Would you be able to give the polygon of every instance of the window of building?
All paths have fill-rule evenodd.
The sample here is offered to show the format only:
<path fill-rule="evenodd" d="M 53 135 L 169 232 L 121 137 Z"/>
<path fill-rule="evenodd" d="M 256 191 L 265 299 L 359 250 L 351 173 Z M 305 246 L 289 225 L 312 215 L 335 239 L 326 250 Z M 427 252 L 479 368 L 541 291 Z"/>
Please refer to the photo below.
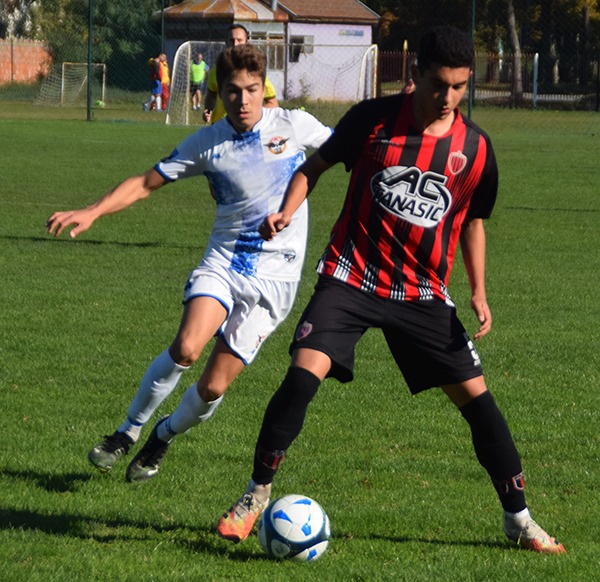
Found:
<path fill-rule="evenodd" d="M 266 33 L 256 32 L 252 32 L 251 40 L 252 44 L 264 51 L 267 57 L 267 69 L 272 71 L 283 70 L 285 62 L 285 47 L 283 34 Z"/>
<path fill-rule="evenodd" d="M 314 50 L 314 36 L 290 36 L 290 43 L 289 62 L 298 62 L 301 54 L 311 54 Z"/>

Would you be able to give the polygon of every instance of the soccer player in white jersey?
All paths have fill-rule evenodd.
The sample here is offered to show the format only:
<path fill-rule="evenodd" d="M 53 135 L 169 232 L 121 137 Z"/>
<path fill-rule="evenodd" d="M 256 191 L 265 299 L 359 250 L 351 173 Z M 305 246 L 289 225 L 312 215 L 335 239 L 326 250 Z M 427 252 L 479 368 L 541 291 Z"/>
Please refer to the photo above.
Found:
<path fill-rule="evenodd" d="M 143 377 L 122 424 L 89 452 L 88 458 L 100 471 L 107 472 L 138 440 L 143 426 L 163 401 L 176 387 L 184 371 L 194 363 L 213 336 L 217 338 L 200 379 L 188 388 L 175 411 L 169 416 L 159 419 L 147 441 L 131 462 L 126 473 L 128 481 L 145 480 L 156 475 L 173 437 L 210 418 L 220 403 L 228 386 L 255 357 L 262 343 L 287 316 L 295 298 L 305 252 L 307 233 L 307 207 L 296 213 L 293 225 L 273 241 L 263 241 L 257 229 L 266 216 L 278 210 L 287 184 L 295 169 L 305 160 L 305 149 L 319 147 L 331 134 L 331 130 L 305 111 L 262 108 L 267 61 L 263 53 L 249 44 L 226 49 L 219 57 L 217 63 L 219 90 L 227 111 L 226 118 L 189 136 L 166 158 L 142 175 L 128 178 L 91 205 L 78 210 L 53 213 L 47 221 L 48 232 L 56 236 L 72 225 L 70 236 L 74 238 L 88 229 L 99 217 L 123 210 L 168 183 L 194 176 L 206 176 L 216 203 L 216 217 L 204 257 L 190 275 L 184 290 L 184 307 L 180 327 L 172 344 L 153 361 Z"/>

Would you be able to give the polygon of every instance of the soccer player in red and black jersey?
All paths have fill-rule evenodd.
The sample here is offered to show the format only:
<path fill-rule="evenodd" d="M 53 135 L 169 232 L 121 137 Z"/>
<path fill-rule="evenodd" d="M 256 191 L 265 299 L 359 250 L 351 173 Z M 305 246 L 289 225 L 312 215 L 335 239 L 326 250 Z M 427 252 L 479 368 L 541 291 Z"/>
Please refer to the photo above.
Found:
<path fill-rule="evenodd" d="M 471 77 L 474 50 L 470 37 L 453 27 L 435 27 L 422 37 L 414 73 L 415 91 L 356 104 L 340 121 L 332 137 L 300 167 L 291 181 L 281 211 L 266 218 L 260 233 L 268 241 L 289 224 L 293 214 L 315 185 L 321 174 L 340 161 L 352 174 L 343 208 L 332 230 L 330 241 L 317 267 L 319 281 L 298 326 L 290 349 L 292 360 L 286 376 L 267 407 L 256 448 L 252 478 L 245 493 L 221 519 L 217 529 L 223 537 L 236 541 L 246 538 L 269 499 L 272 481 L 282 457 L 302 428 L 308 406 L 325 376 L 346 382 L 353 379 L 354 347 L 368 328 L 380 328 L 412 394 L 437 386 L 455 403 L 469 425 L 477 458 L 492 479 L 504 511 L 503 526 L 507 536 L 529 550 L 546 553 L 564 553 L 564 547 L 532 520 L 525 499 L 521 461 L 506 422 L 485 383 L 480 360 L 473 343 L 458 318 L 447 287 L 456 249 L 459 241 L 471 289 L 471 304 L 480 325 L 472 338 L 477 340 L 490 332 L 492 319 L 485 292 L 485 234 L 482 220 L 491 216 L 498 187 L 497 165 L 489 137 L 457 109 Z"/>

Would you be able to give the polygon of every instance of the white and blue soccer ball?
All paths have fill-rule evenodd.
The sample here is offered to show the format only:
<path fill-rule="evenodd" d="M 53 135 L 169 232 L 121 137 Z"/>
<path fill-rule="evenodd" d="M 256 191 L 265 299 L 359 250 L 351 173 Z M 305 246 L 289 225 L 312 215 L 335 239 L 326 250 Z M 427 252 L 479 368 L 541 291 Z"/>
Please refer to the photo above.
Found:
<path fill-rule="evenodd" d="M 271 557 L 279 559 L 290 559 L 298 561 L 313 561 L 319 558 L 326 552 L 330 537 L 330 524 L 328 516 L 320 505 L 311 498 L 301 495 L 286 495 L 270 503 L 261 516 L 258 528 L 259 541 L 264 551 Z"/>

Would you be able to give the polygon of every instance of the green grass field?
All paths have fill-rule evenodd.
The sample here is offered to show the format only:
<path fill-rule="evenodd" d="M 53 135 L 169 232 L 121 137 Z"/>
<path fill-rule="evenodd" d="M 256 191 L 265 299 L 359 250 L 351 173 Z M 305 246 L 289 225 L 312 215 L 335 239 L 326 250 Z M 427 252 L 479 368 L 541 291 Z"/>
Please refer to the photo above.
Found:
<path fill-rule="evenodd" d="M 127 175 L 146 170 L 191 131 L 149 123 L 117 123 L 35 118 L 25 105 L 0 111 L 0 147 L 3 175 L 0 191 L 0 389 L 3 416 L 0 463 L 0 580 L 410 580 L 597 580 L 600 571 L 599 478 L 600 412 L 599 305 L 597 298 L 600 249 L 598 181 L 599 115 L 581 113 L 477 111 L 474 117 L 493 137 L 501 172 L 501 190 L 494 216 L 488 221 L 488 293 L 495 320 L 493 332 L 478 345 L 490 387 L 509 421 L 524 462 L 532 514 L 567 546 L 567 556 L 542 556 L 517 549 L 503 537 L 499 502 L 473 452 L 466 422 L 437 389 L 411 398 L 378 332 L 370 332 L 359 345 L 355 382 L 344 385 L 327 380 L 311 406 L 306 424 L 278 474 L 274 494 L 302 493 L 318 499 L 331 517 L 333 537 L 327 556 L 312 565 L 270 561 L 262 553 L 256 535 L 236 546 L 219 539 L 213 530 L 219 516 L 242 491 L 250 475 L 254 443 L 265 406 L 288 366 L 287 344 L 316 279 L 313 269 L 342 201 L 348 176 L 339 167 L 326 174 L 311 198 L 311 233 L 305 275 L 293 314 L 264 347 L 259 359 L 235 382 L 214 419 L 178 439 L 156 480 L 140 485 L 124 482 L 125 463 L 104 476 L 94 471 L 85 459 L 89 448 L 118 425 L 148 363 L 173 339 L 181 312 L 180 298 L 187 273 L 201 257 L 213 217 L 213 204 L 204 181 L 183 181 L 120 214 L 103 219 L 77 240 L 49 238 L 43 224 L 54 210 L 84 206 Z M 468 330 L 475 330 L 464 270 L 458 260 L 450 286 Z M 199 361 L 161 411 L 171 411 L 203 365 Z"/>

